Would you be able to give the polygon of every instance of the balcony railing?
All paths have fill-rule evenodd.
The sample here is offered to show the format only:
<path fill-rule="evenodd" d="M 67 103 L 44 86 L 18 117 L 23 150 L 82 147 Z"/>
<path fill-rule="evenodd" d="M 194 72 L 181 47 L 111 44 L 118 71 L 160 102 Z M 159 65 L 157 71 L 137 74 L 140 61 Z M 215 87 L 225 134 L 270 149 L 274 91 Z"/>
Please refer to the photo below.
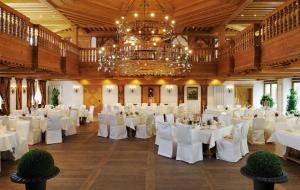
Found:
<path fill-rule="evenodd" d="M 269 15 L 267 17 L 262 23 L 261 25 L 262 41 L 266 41 L 274 38 L 280 35 L 291 31 L 295 29 L 300 27 L 300 0 L 289 0 Z"/>

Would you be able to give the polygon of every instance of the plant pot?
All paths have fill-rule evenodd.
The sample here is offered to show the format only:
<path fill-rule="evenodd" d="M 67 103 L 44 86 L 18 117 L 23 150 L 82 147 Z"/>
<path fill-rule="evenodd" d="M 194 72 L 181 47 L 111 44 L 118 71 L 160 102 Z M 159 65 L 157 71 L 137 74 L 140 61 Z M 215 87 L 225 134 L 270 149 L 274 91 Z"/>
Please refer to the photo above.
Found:
<path fill-rule="evenodd" d="M 46 183 L 49 179 L 53 178 L 58 175 L 60 171 L 59 168 L 55 167 L 55 168 L 52 175 L 49 176 L 44 178 L 25 178 L 20 176 L 16 173 L 13 173 L 10 178 L 12 182 L 21 184 L 25 184 L 26 190 L 46 190 Z"/>
<path fill-rule="evenodd" d="M 284 171 L 281 176 L 272 178 L 268 178 L 260 177 L 253 175 L 245 166 L 243 167 L 242 167 L 240 171 L 242 175 L 249 178 L 253 180 L 254 188 L 254 190 L 274 190 L 274 184 L 279 183 L 284 183 L 288 181 L 288 177 L 286 173 Z"/>

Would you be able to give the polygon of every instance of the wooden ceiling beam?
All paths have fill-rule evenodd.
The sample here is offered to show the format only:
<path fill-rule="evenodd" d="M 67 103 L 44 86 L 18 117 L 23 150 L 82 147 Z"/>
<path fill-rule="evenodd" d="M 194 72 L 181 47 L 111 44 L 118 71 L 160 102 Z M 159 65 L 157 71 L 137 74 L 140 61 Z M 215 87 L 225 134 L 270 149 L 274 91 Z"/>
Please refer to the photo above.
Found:
<path fill-rule="evenodd" d="M 253 3 L 254 0 L 245 0 L 239 7 L 239 8 L 232 13 L 230 17 L 225 20 L 222 24 L 223 25 L 227 25 L 231 21 L 237 17 L 246 7 L 252 3 Z"/>

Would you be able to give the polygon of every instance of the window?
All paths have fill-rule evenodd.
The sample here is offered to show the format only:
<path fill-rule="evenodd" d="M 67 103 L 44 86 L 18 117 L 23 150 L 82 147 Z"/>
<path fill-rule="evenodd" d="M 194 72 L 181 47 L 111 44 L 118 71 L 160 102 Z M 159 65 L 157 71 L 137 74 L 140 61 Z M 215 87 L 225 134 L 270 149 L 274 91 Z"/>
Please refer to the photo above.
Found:
<path fill-rule="evenodd" d="M 294 88 L 296 92 L 298 97 L 297 106 L 297 110 L 300 110 L 300 81 L 299 80 L 295 80 L 294 82 L 293 80 L 293 88 Z"/>
<path fill-rule="evenodd" d="M 273 98 L 275 105 L 274 103 L 274 108 L 278 107 L 277 106 L 277 81 L 267 81 L 266 83 L 265 81 L 264 88 L 264 93 L 265 95 L 269 95 Z"/>

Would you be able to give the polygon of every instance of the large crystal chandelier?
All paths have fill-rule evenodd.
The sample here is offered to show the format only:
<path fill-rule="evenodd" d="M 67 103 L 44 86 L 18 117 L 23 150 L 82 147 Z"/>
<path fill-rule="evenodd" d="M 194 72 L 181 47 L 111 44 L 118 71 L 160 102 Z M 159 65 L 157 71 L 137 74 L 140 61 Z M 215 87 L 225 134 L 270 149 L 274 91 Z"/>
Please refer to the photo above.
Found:
<path fill-rule="evenodd" d="M 176 38 L 174 31 L 175 21 L 171 20 L 170 16 L 166 14 L 162 6 L 156 1 L 157 7 L 153 7 L 153 11 L 150 11 L 150 6 L 147 0 L 137 1 L 139 0 L 133 0 L 125 14 L 118 20 L 116 20 L 117 34 L 119 40 L 119 44 L 105 44 L 99 51 L 99 70 L 123 76 L 141 76 L 145 75 L 162 76 L 172 76 L 182 74 L 191 70 L 192 66 L 190 58 L 191 50 L 186 46 L 184 46 L 179 43 L 174 43 Z M 132 10 L 136 7 L 138 10 L 134 11 Z M 136 6 L 138 1 L 139 3 L 137 8 Z"/>

